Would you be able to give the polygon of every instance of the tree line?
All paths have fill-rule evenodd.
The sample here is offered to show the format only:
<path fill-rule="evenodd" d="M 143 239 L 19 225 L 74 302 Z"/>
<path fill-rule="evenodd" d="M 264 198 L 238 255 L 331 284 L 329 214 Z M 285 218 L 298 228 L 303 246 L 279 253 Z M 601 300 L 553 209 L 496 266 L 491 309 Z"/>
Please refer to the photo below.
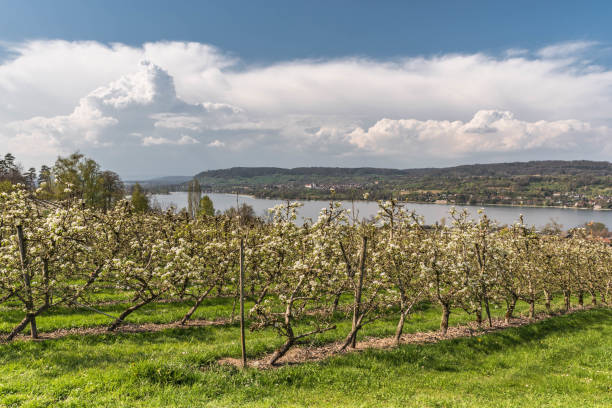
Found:
<path fill-rule="evenodd" d="M 47 200 L 58 200 L 77 199 L 82 200 L 85 205 L 108 210 L 125 195 L 125 186 L 117 173 L 109 170 L 102 170 L 99 164 L 91 158 L 87 158 L 82 154 L 77 152 L 65 157 L 59 157 L 53 166 L 42 165 L 38 172 L 33 167 L 24 172 L 22 167 L 11 153 L 7 153 L 0 162 L 0 191 L 9 191 L 13 185 L 22 184 L 28 190 L 32 192 L 38 189 L 38 197 Z"/>
<path fill-rule="evenodd" d="M 263 198 L 300 199 L 331 199 L 330 188 L 335 190 L 335 199 L 357 199 L 367 191 L 374 200 L 398 199 L 415 202 L 434 202 L 439 200 L 457 204 L 483 205 L 488 204 L 558 206 L 574 206 L 582 208 L 612 208 L 612 163 L 588 161 L 532 161 L 526 162 L 467 165 L 447 168 L 399 169 L 371 168 L 340 168 L 318 167 L 288 169 L 264 167 L 238 167 L 220 170 L 212 170 L 199 173 L 194 177 L 208 190 L 218 192 L 239 192 Z"/>

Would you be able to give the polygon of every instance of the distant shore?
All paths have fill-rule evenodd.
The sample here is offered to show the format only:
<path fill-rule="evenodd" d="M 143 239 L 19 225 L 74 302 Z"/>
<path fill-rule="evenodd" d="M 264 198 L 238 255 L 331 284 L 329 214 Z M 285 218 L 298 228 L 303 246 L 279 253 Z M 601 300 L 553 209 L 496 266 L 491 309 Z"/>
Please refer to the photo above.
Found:
<path fill-rule="evenodd" d="M 537 208 L 552 209 L 582 210 L 597 211 L 612 211 L 612 209 L 604 208 L 597 209 L 585 207 L 563 206 L 555 206 L 520 204 L 479 203 L 475 204 L 461 203 L 439 203 L 428 201 L 412 201 L 400 200 L 401 203 L 421 204 L 444 205 L 460 207 L 463 206 L 473 207 L 484 206 L 507 207 L 518 208 Z M 238 197 L 246 197 L 254 199 L 269 200 L 287 200 L 286 198 L 278 197 L 260 197 L 255 195 L 239 193 Z M 330 199 L 316 198 L 290 198 L 289 201 L 330 201 Z M 371 200 L 357 199 L 353 200 L 349 199 L 335 199 L 335 201 L 375 202 L 379 200 Z M 202 194 L 219 194 L 236 195 L 235 193 L 209 191 Z"/>

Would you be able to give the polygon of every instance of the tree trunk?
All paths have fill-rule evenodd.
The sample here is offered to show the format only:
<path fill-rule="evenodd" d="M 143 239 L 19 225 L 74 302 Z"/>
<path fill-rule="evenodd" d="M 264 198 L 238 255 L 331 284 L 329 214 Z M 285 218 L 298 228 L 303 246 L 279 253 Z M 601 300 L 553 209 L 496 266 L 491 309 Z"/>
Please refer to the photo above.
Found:
<path fill-rule="evenodd" d="M 197 309 L 203 301 L 213 289 L 213 287 L 210 287 L 207 291 L 197 298 L 195 303 L 193 306 L 182 319 L 180 323 L 181 325 L 185 325 L 186 323 Z"/>
<path fill-rule="evenodd" d="M 278 360 L 287 353 L 287 352 L 294 344 L 295 340 L 292 336 L 286 340 L 286 341 L 281 347 L 274 352 L 269 361 L 270 366 L 271 365 L 275 365 Z"/>
<path fill-rule="evenodd" d="M 367 237 L 363 236 L 362 239 L 362 250 L 360 263 L 358 283 L 355 292 L 352 325 L 351 333 L 349 336 L 351 340 L 350 343 L 351 348 L 356 348 L 356 343 L 357 331 L 359 330 L 361 321 L 363 317 L 361 310 L 361 302 L 363 283 L 365 275 L 365 270 L 367 250 Z"/>
<path fill-rule="evenodd" d="M 485 310 L 486 312 L 489 325 L 489 327 L 493 327 L 492 323 L 492 319 L 490 309 L 489 301 L 488 296 L 485 296 Z"/>
<path fill-rule="evenodd" d="M 584 293 L 581 289 L 578 294 L 578 303 L 580 308 L 583 308 L 584 306 Z"/>
<path fill-rule="evenodd" d="M 508 302 L 507 300 L 507 309 L 505 315 L 505 323 L 508 324 L 513 317 L 514 310 L 516 306 L 517 301 L 517 297 L 516 296 L 512 296 L 511 300 Z"/>
<path fill-rule="evenodd" d="M 181 320 L 180 325 L 185 325 L 187 321 L 188 321 L 204 299 L 205 296 L 200 296 L 192 307 L 184 316 Z"/>
<path fill-rule="evenodd" d="M 476 311 L 476 318 L 477 324 L 479 328 L 482 327 L 482 312 L 481 308 L 477 308 Z"/>
<path fill-rule="evenodd" d="M 38 333 L 36 321 L 36 315 L 32 313 L 31 315 L 30 313 L 29 324 L 30 322 L 31 338 L 33 339 L 37 339 L 38 337 Z"/>
<path fill-rule="evenodd" d="M 119 317 L 108 327 L 107 331 L 111 332 L 115 330 L 123 323 L 124 319 L 132 313 L 137 310 L 156 299 L 159 295 L 147 299 L 138 304 L 131 307 L 123 311 Z"/>
<path fill-rule="evenodd" d="M 597 305 L 597 301 L 596 292 L 593 290 L 590 291 L 591 299 L 591 303 L 594 307 L 595 306 Z"/>
<path fill-rule="evenodd" d="M 547 313 L 550 314 L 552 313 L 551 303 L 552 299 L 552 297 L 551 293 L 547 290 L 544 291 L 545 297 L 545 305 Z"/>
<path fill-rule="evenodd" d="M 49 305 L 44 305 L 34 313 L 28 313 L 24 318 L 9 334 L 6 338 L 6 341 L 10 341 L 14 339 L 29 323 L 32 330 L 32 321 L 34 318 L 34 324 L 33 329 L 30 334 L 36 333 L 36 336 L 32 335 L 32 338 L 38 338 L 38 334 L 35 319 L 36 316 L 48 309 Z"/>
<path fill-rule="evenodd" d="M 395 337 L 395 342 L 398 346 L 399 345 L 405 322 L 406 316 L 404 313 L 401 313 L 400 316 L 396 330 Z"/>
<path fill-rule="evenodd" d="M 267 285 L 262 291 L 259 296 L 255 302 L 255 305 L 257 305 L 261 304 L 267 295 L 269 289 L 269 285 Z"/>
<path fill-rule="evenodd" d="M 318 329 L 296 336 L 293 331 L 291 326 L 286 327 L 288 337 L 285 343 L 278 349 L 274 352 L 269 361 L 270 364 L 273 365 L 283 356 L 286 354 L 289 349 L 299 341 L 304 338 L 318 333 L 322 333 L 327 331 L 336 329 L 337 326 L 333 325 L 325 328 Z"/>
<path fill-rule="evenodd" d="M 25 321 L 25 324 L 30 323 L 31 331 L 31 337 L 34 339 L 38 338 L 38 334 L 35 317 L 33 295 L 31 285 L 31 279 L 30 274 L 27 268 L 28 263 L 27 260 L 27 256 L 26 241 L 23 232 L 23 228 L 19 224 L 16 228 L 20 257 L 23 282 L 24 283 L 25 295 L 26 317 L 22 323 Z"/>
<path fill-rule="evenodd" d="M 51 293 L 49 287 L 49 277 L 48 260 L 45 258 L 43 261 L 42 271 L 44 287 L 45 289 L 45 303 L 48 305 L 52 304 L 51 303 Z"/>
<path fill-rule="evenodd" d="M 336 294 L 334 299 L 333 304 L 331 315 L 333 317 L 337 311 L 339 303 L 339 302 L 342 292 Z"/>
<path fill-rule="evenodd" d="M 356 346 L 356 340 L 357 334 L 359 330 L 362 326 L 362 323 L 363 315 L 360 315 L 356 324 L 356 325 L 351 331 L 346 338 L 345 341 L 341 347 L 340 350 L 345 350 L 350 344 L 351 348 L 355 348 Z"/>
<path fill-rule="evenodd" d="M 570 310 L 571 304 L 570 298 L 571 292 L 568 290 L 564 290 L 564 302 L 565 310 L 566 312 Z"/>
<path fill-rule="evenodd" d="M 441 320 L 440 329 L 442 333 L 443 336 L 446 336 L 449 324 L 450 308 L 447 304 L 442 304 L 442 316 Z"/>
<path fill-rule="evenodd" d="M 533 298 L 532 297 L 529 301 L 529 319 L 535 319 L 535 299 Z"/>
<path fill-rule="evenodd" d="M 416 300 L 406 307 L 405 300 L 401 302 L 400 318 L 398 324 L 396 328 L 395 339 L 396 344 L 399 345 L 403 331 L 406 319 L 408 315 L 412 309 Z"/>
<path fill-rule="evenodd" d="M 20 333 L 28 324 L 30 322 L 31 316 L 30 314 L 27 314 L 24 318 L 9 334 L 6 338 L 6 341 L 10 341 Z"/>
<path fill-rule="evenodd" d="M 407 300 L 404 292 L 400 299 L 400 318 L 397 325 L 396 329 L 395 338 L 396 345 L 399 345 L 403 331 L 406 319 L 408 315 L 412 310 L 420 295 L 420 293 L 415 297 L 411 303 L 407 305 Z"/>

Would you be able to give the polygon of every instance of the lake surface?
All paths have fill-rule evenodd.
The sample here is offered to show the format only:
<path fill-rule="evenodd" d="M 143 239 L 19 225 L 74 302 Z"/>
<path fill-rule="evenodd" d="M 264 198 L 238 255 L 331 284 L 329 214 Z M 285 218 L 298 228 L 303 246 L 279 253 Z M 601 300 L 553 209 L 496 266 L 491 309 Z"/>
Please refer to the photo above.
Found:
<path fill-rule="evenodd" d="M 541 227 L 553 220 L 562 225 L 565 229 L 572 228 L 590 221 L 601 222 L 610 228 L 612 224 L 612 211 L 604 211 L 581 209 L 519 207 L 497 206 L 479 206 L 457 205 L 457 209 L 467 208 L 470 213 L 476 217 L 479 209 L 483 208 L 488 216 L 501 224 L 507 224 L 515 222 L 522 213 L 527 224 Z M 245 203 L 253 207 L 257 215 L 262 216 L 267 215 L 267 210 L 275 205 L 284 203 L 284 200 L 262 199 L 241 195 L 214 193 L 208 194 L 213 202 L 215 210 L 224 210 L 236 206 L 237 200 L 239 205 Z M 431 224 L 444 218 L 449 219 L 449 209 L 453 206 L 441 204 L 429 204 L 405 203 L 405 209 L 414 210 L 420 215 L 424 217 L 427 224 Z M 158 203 L 163 210 L 173 206 L 179 209 L 187 206 L 187 192 L 173 192 L 169 194 L 156 194 L 152 196 L 152 204 Z M 328 206 L 328 201 L 308 200 L 296 200 L 304 203 L 298 213 L 300 220 L 311 218 L 316 220 L 321 209 Z M 354 208 L 360 218 L 368 218 L 377 214 L 378 208 L 377 202 L 367 201 L 354 201 Z M 342 201 L 344 207 L 352 210 L 353 204 L 349 201 Z"/>

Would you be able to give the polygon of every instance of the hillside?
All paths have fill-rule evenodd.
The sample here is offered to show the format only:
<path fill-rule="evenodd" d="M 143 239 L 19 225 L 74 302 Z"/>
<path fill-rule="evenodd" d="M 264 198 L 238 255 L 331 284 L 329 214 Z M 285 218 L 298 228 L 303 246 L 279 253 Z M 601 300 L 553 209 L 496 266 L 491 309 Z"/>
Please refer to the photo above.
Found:
<path fill-rule="evenodd" d="M 124 183 L 129 185 L 133 184 L 138 183 L 142 186 L 147 187 L 159 186 L 178 185 L 187 182 L 193 178 L 189 176 L 166 176 L 152 179 L 142 180 L 129 180 Z"/>
<path fill-rule="evenodd" d="M 352 168 L 330 167 L 300 167 L 291 169 L 272 167 L 234 167 L 227 169 L 211 170 L 198 173 L 195 177 L 201 180 L 226 180 L 239 179 L 278 178 L 287 177 L 296 178 L 320 176 L 334 178 L 340 178 L 345 181 L 355 178 L 371 176 L 393 176 L 416 177 L 438 176 L 449 177 L 489 176 L 498 177 L 524 175 L 577 175 L 608 176 L 612 175 L 612 162 L 583 161 L 538 161 L 503 163 L 463 165 L 459 166 L 440 168 L 395 169 L 366 167 Z"/>
<path fill-rule="evenodd" d="M 407 201 L 428 202 L 444 201 L 460 204 L 496 204 L 519 205 L 570 206 L 584 208 L 612 208 L 612 163 L 591 161 L 532 161 L 522 162 L 466 165 L 444 168 L 399 169 L 377 168 L 302 167 L 290 169 L 271 167 L 239 167 L 201 172 L 195 176 L 206 191 L 251 193 L 257 197 L 282 198 L 328 199 L 332 188 L 337 198 L 361 198 L 365 192 L 373 199 L 399 198 Z"/>

